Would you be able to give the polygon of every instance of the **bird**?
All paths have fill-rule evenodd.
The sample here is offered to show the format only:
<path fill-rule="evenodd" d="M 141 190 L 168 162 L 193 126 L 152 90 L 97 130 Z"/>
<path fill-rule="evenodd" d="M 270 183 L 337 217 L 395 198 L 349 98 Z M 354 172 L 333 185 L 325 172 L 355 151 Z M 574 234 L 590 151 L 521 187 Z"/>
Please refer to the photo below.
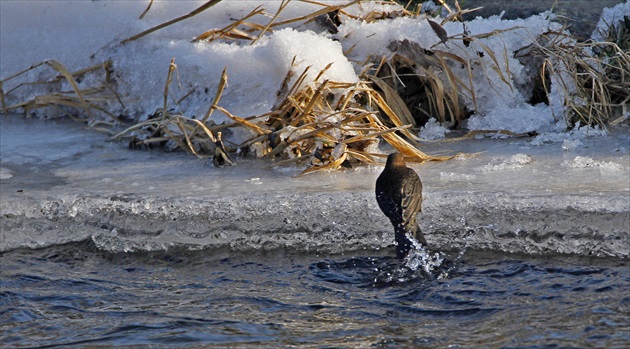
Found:
<path fill-rule="evenodd" d="M 383 213 L 387 216 L 394 227 L 396 246 L 396 254 L 399 259 L 404 259 L 413 247 L 413 239 L 427 246 L 424 236 L 416 222 L 416 215 L 421 212 L 422 200 L 422 183 L 417 173 L 412 169 L 407 166 L 404 157 L 401 153 L 396 152 L 389 155 L 384 169 L 377 179 L 375 188 L 376 198 L 379 207 Z"/>

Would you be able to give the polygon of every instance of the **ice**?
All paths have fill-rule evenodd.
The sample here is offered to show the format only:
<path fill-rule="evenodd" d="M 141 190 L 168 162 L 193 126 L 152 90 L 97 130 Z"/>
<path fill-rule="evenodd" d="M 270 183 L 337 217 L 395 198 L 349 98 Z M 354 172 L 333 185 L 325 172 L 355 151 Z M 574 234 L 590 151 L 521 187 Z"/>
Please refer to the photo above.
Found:
<path fill-rule="evenodd" d="M 449 172 L 440 172 L 440 179 L 444 180 L 445 181 L 451 181 L 468 182 L 476 179 L 476 175 L 472 174 L 468 174 Z"/>
<path fill-rule="evenodd" d="M 492 159 L 491 163 L 481 167 L 481 171 L 485 172 L 494 171 L 498 171 L 521 168 L 525 165 L 530 164 L 534 162 L 534 158 L 529 155 L 520 153 L 512 156 L 507 159 L 504 159 L 496 157 Z"/>
<path fill-rule="evenodd" d="M 565 151 L 572 151 L 583 145 L 583 144 L 580 140 L 576 139 L 574 140 L 564 139 L 562 146 L 562 149 Z"/>
<path fill-rule="evenodd" d="M 2 49 L 0 51 L 0 70 L 3 78 L 44 60 L 55 59 L 63 62 L 71 71 L 85 67 L 91 55 L 116 38 L 122 39 L 123 34 L 140 30 L 144 25 L 135 19 L 144 10 L 146 3 L 139 1 L 125 2 L 80 0 L 82 1 L 49 2 L 39 1 L 0 1 L 0 40 Z"/>
<path fill-rule="evenodd" d="M 207 161 L 179 153 L 129 150 L 123 144 L 107 142 L 108 135 L 87 130 L 72 121 L 25 120 L 14 115 L 0 118 L 0 167 L 5 175 L 0 180 L 0 252 L 22 247 L 34 248 L 90 239 L 98 248 L 113 252 L 177 249 L 227 249 L 238 251 L 289 249 L 302 252 L 333 253 L 391 248 L 394 242 L 391 224 L 379 209 L 374 196 L 374 183 L 383 166 L 360 166 L 344 171 L 297 176 L 301 169 L 293 167 L 271 167 L 269 162 L 237 158 L 237 166 L 215 169 Z M 584 146 L 568 153 L 554 143 L 532 147 L 524 154 L 522 148 L 530 142 L 525 139 L 488 139 L 428 144 L 422 148 L 429 153 L 467 153 L 460 161 L 432 162 L 412 167 L 420 174 L 423 184 L 423 209 L 417 218 L 432 251 L 460 250 L 464 248 L 537 254 L 558 253 L 609 256 L 628 256 L 628 221 L 630 185 L 630 154 L 616 150 L 628 148 L 628 132 L 611 129 L 611 136 L 583 138 Z"/>
<path fill-rule="evenodd" d="M 0 179 L 7 179 L 12 178 L 14 174 L 13 173 L 11 170 L 4 168 L 0 167 Z"/>

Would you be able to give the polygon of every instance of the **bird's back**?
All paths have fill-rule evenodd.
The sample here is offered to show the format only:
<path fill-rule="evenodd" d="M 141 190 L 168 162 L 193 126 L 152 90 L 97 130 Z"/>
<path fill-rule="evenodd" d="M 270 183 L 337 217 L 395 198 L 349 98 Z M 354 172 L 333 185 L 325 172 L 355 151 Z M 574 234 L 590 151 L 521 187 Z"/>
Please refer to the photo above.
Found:
<path fill-rule="evenodd" d="M 402 224 L 405 226 L 415 222 L 415 217 L 417 213 L 421 211 L 422 199 L 422 185 L 419 176 L 410 168 L 405 167 L 386 170 L 378 177 L 376 184 L 376 196 L 379 206 L 385 215 L 391 220 L 393 225 Z"/>
<path fill-rule="evenodd" d="M 415 238 L 426 246 L 426 242 L 416 223 L 416 215 L 421 211 L 422 199 L 422 184 L 420 178 L 414 170 L 407 167 L 401 154 L 394 154 L 389 156 L 385 169 L 378 178 L 376 182 L 376 198 L 381 211 L 387 216 L 394 227 L 398 244 L 397 253 L 400 257 L 406 254 L 411 247 L 410 242 L 406 236 L 408 235 Z"/>

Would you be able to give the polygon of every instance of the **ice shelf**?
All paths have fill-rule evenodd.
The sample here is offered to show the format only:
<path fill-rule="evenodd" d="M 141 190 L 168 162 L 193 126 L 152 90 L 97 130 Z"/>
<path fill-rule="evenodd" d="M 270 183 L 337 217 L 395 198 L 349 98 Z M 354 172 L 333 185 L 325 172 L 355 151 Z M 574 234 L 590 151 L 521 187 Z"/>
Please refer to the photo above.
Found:
<path fill-rule="evenodd" d="M 237 158 L 235 167 L 214 168 L 209 161 L 182 153 L 130 150 L 121 142 L 110 142 L 108 136 L 75 122 L 34 120 L 11 115 L 0 117 L 0 252 L 22 247 L 34 248 L 90 239 L 100 248 L 113 252 L 157 250 L 179 247 L 190 249 L 228 248 L 238 250 L 285 248 L 323 253 L 386 248 L 393 244 L 393 229 L 379 210 L 374 195 L 374 184 L 382 166 L 362 166 L 349 170 L 298 176 L 302 168 L 272 167 L 271 161 Z M 417 217 L 432 249 L 457 250 L 462 248 L 536 254 L 557 253 L 628 258 L 630 254 L 630 134 L 624 129 L 610 129 L 608 135 L 568 134 L 552 141 L 527 138 L 481 139 L 423 144 L 422 150 L 431 154 L 468 153 L 448 162 L 432 162 L 413 166 L 420 175 L 424 185 L 424 211 Z"/>

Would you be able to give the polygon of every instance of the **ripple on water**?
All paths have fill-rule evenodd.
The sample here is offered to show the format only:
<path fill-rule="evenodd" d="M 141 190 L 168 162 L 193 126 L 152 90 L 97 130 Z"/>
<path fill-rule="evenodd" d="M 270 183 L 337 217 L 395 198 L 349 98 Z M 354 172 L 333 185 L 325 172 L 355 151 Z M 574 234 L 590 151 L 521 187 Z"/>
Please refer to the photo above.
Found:
<path fill-rule="evenodd" d="M 37 250 L 19 250 L 2 254 L 2 277 L 0 281 L 0 330 L 3 334 L 3 347 L 56 346 L 176 345 L 204 345 L 264 347 L 275 346 L 380 347 L 413 346 L 438 347 L 453 346 L 528 347 L 532 346 L 585 347 L 622 347 L 629 342 L 630 272 L 624 261 L 558 257 L 537 258 L 477 252 L 437 256 L 425 250 L 403 262 L 391 257 L 394 251 L 364 251 L 363 255 L 336 255 L 321 257 L 314 254 L 299 254 L 281 250 L 243 254 L 220 250 L 188 251 L 181 249 L 156 253 L 105 253 L 87 242 Z M 422 263 L 430 263 L 429 273 Z"/>

